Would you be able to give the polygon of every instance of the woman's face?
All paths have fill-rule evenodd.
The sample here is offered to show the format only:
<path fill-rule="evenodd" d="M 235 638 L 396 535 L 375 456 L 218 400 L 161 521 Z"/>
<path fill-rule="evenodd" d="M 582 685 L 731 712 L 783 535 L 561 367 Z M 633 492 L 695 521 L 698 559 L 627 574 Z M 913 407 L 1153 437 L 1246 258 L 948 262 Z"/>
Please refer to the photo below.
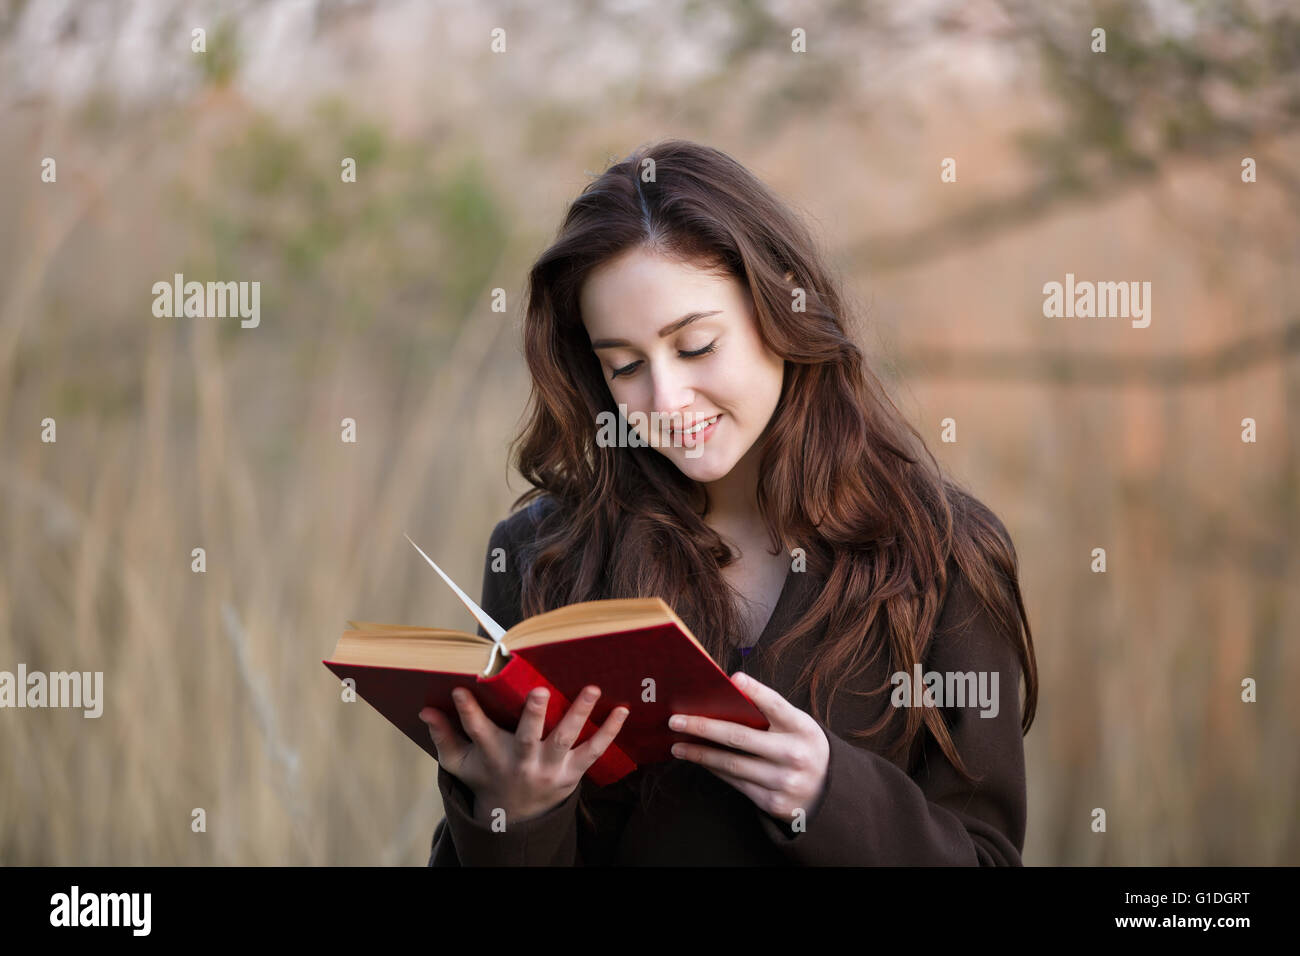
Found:
<path fill-rule="evenodd" d="M 660 416 L 662 431 L 655 440 L 647 427 L 636 429 L 688 477 L 705 484 L 726 476 L 755 444 L 772 417 L 779 400 L 783 376 L 784 360 L 764 346 L 759 338 L 749 290 L 733 277 L 721 277 L 638 248 L 602 265 L 587 278 L 579 297 L 583 321 L 615 405 L 625 405 L 627 417 L 641 411 L 653 423 L 652 412 Z M 697 436 L 688 429 L 716 416 L 718 420 Z"/>

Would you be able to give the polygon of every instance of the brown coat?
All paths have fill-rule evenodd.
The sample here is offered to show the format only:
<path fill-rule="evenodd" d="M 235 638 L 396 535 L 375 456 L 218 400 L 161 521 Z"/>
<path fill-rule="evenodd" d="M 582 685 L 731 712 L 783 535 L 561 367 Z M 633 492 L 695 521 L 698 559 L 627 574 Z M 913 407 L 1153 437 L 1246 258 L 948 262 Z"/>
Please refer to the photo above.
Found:
<path fill-rule="evenodd" d="M 962 779 L 925 728 L 904 767 L 875 752 L 885 747 L 852 742 L 840 734 L 869 727 L 890 702 L 878 694 L 874 710 L 848 690 L 868 691 L 884 682 L 885 653 L 867 674 L 836 694 L 828 724 L 820 722 L 830 744 L 828 774 L 821 802 L 807 814 L 805 832 L 796 833 L 703 767 L 685 760 L 660 769 L 678 788 L 658 791 L 648 803 L 639 798 L 642 767 L 610 787 L 598 787 L 585 778 L 567 799 L 547 812 L 497 832 L 472 817 L 473 791 L 439 766 L 437 777 L 445 814 L 433 836 L 429 866 L 494 865 L 1021 865 L 1027 808 L 1025 766 L 1020 717 L 1020 665 L 1012 647 L 992 630 L 991 621 L 951 559 L 948 568 L 954 577 L 922 672 L 999 672 L 1000 705 L 996 717 L 983 716 L 976 705 L 942 710 L 954 742 L 969 771 L 983 778 L 974 787 Z M 806 712 L 811 712 L 808 690 L 790 695 L 805 654 L 796 652 L 777 662 L 763 654 L 819 592 L 823 582 L 810 571 L 790 574 L 767 627 L 747 659 L 736 650 L 724 670 L 752 673 Z M 517 556 L 526 550 L 544 499 L 498 523 L 490 537 L 480 605 L 506 629 L 521 620 Z M 503 547 L 510 571 L 491 573 L 491 552 Z"/>

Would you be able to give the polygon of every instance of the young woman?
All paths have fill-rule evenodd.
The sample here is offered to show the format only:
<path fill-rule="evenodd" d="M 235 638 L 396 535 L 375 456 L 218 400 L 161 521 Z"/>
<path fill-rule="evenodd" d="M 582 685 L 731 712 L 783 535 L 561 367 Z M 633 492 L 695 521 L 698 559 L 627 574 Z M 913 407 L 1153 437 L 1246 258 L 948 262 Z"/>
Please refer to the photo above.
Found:
<path fill-rule="evenodd" d="M 429 865 L 534 864 L 1020 864 L 1027 817 L 1023 743 L 1037 704 L 1036 668 L 1013 545 L 1001 521 L 949 479 L 886 395 L 850 336 L 841 295 L 805 228 L 767 188 L 732 158 L 709 147 L 674 139 L 645 147 L 605 171 L 572 203 L 558 236 L 530 272 L 524 337 L 533 390 L 529 420 L 517 441 L 519 472 L 534 486 L 515 503 L 528 506 L 497 524 L 489 542 L 481 605 L 504 627 L 554 607 L 601 598 L 662 596 L 768 719 L 766 732 L 687 713 L 679 727 L 687 740 L 671 763 L 643 767 L 612 786 L 596 787 L 582 775 L 615 738 L 632 701 L 618 701 L 588 741 L 572 746 L 600 694 L 590 686 L 543 741 L 544 698 L 534 692 L 514 733 L 491 722 L 469 692 L 456 704 L 466 738 L 432 707 L 421 711 L 439 755 L 438 780 L 446 815 L 435 832 Z M 600 425 L 610 412 L 626 418 L 641 441 L 610 443 Z M 497 547 L 508 556 L 506 572 L 492 570 Z"/>

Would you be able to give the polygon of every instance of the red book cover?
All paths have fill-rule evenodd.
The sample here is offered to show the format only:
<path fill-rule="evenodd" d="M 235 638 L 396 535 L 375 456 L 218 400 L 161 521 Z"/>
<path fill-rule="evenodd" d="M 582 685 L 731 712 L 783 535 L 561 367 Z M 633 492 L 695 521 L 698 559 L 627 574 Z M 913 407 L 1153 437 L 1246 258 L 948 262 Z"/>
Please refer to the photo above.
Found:
<path fill-rule="evenodd" d="M 660 599 L 646 599 L 660 604 L 668 619 L 665 623 L 543 643 L 511 650 L 505 666 L 492 676 L 386 666 L 369 666 L 329 658 L 321 662 L 341 679 L 354 678 L 357 694 L 432 756 L 437 756 L 427 725 L 417 716 L 425 705 L 439 709 L 461 735 L 466 736 L 450 693 L 457 685 L 470 689 L 489 718 L 512 733 L 517 727 L 527 694 L 536 686 L 546 686 L 550 691 L 542 739 L 552 731 L 583 687 L 593 684 L 602 690 L 578 742 L 588 739 L 616 706 L 625 705 L 630 711 L 617 737 L 586 775 L 600 787 L 613 783 L 642 765 L 670 760 L 672 743 L 700 739 L 668 728 L 668 717 L 675 713 L 710 717 L 764 730 L 770 725 L 757 707 L 711 659 Z M 491 643 L 484 638 L 484 664 L 491 653 Z M 588 602 L 594 608 L 607 602 Z"/>

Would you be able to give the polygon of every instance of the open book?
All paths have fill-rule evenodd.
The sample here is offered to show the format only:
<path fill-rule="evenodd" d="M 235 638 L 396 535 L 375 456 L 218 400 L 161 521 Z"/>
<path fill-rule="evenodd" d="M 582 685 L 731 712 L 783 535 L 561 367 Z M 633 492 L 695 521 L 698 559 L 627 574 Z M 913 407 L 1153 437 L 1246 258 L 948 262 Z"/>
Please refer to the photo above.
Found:
<path fill-rule="evenodd" d="M 436 708 L 467 738 L 450 691 L 459 686 L 469 688 L 488 717 L 512 733 L 517 727 L 528 694 L 539 685 L 550 690 L 542 736 L 544 740 L 587 684 L 598 686 L 602 692 L 576 743 L 589 739 L 616 706 L 625 705 L 630 711 L 616 738 L 585 775 L 600 787 L 612 784 L 641 765 L 670 760 L 672 743 L 700 739 L 668 728 L 668 717 L 675 713 L 705 716 L 766 730 L 770 724 L 752 701 L 731 682 L 672 609 L 658 597 L 584 602 L 542 613 L 504 630 L 473 602 L 426 554 L 411 542 L 481 624 L 488 637 L 454 630 L 350 621 L 330 658 L 321 662 L 341 679 L 353 679 L 357 694 L 433 757 L 437 754 L 427 726 L 417 715 L 426 705 Z"/>

